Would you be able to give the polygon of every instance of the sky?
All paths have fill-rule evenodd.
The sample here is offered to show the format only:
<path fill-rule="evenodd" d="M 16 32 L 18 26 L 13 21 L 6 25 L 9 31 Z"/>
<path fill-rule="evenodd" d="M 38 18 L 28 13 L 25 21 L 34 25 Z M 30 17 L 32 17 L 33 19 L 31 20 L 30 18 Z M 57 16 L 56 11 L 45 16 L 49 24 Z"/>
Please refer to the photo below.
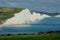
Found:
<path fill-rule="evenodd" d="M 34 11 L 39 11 L 42 12 L 40 11 L 49 12 L 60 12 L 60 0 L 0 0 L 0 6 L 1 6 L 14 7 L 23 8 L 27 8 Z"/>

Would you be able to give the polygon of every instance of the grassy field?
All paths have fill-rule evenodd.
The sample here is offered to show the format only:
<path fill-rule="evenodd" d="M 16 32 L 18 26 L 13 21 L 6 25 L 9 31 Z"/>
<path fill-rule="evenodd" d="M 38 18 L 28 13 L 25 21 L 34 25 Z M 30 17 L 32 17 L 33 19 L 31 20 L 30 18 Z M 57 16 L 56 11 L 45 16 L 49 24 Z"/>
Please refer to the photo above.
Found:
<path fill-rule="evenodd" d="M 43 34 L 45 35 L 41 34 L 43 35 L 39 34 L 41 35 L 16 35 L 4 36 L 0 36 L 0 40 L 60 40 L 60 34 Z"/>

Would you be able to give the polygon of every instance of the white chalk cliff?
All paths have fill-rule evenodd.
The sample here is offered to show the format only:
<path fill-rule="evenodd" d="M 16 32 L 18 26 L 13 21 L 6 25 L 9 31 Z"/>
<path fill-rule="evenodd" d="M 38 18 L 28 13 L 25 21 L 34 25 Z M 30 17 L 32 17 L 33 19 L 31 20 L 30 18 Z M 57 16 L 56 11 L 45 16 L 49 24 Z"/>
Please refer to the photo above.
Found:
<path fill-rule="evenodd" d="M 3 24 L 4 25 L 10 25 L 23 24 L 28 24 L 36 21 L 41 20 L 47 17 L 51 17 L 45 14 L 42 14 L 42 15 L 39 13 L 34 12 L 31 14 L 30 10 L 26 9 L 22 10 L 21 12 L 14 14 L 15 16 L 11 18 L 6 20 Z"/>
<path fill-rule="evenodd" d="M 60 15 L 56 15 L 58 16 L 54 16 L 56 17 L 60 17 Z"/>

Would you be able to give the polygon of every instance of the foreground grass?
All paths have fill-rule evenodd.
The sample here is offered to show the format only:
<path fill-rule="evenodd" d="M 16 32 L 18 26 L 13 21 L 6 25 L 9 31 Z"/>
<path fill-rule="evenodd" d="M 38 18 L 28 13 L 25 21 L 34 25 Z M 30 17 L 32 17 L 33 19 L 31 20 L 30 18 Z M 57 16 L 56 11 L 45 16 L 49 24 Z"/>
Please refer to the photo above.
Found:
<path fill-rule="evenodd" d="M 48 34 L 40 35 L 42 34 L 38 35 L 17 35 L 5 36 L 0 36 L 0 40 L 60 40 L 60 34 Z"/>

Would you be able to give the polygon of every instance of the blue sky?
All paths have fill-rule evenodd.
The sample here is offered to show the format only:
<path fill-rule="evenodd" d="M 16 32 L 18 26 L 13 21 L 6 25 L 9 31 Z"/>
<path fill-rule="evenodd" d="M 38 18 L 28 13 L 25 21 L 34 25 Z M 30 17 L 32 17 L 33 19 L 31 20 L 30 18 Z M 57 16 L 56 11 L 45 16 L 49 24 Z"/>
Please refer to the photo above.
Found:
<path fill-rule="evenodd" d="M 39 11 L 52 12 L 60 12 L 60 0 L 0 0 L 0 6 L 6 6 L 13 7 L 26 8 L 31 9 L 29 10 Z"/>

